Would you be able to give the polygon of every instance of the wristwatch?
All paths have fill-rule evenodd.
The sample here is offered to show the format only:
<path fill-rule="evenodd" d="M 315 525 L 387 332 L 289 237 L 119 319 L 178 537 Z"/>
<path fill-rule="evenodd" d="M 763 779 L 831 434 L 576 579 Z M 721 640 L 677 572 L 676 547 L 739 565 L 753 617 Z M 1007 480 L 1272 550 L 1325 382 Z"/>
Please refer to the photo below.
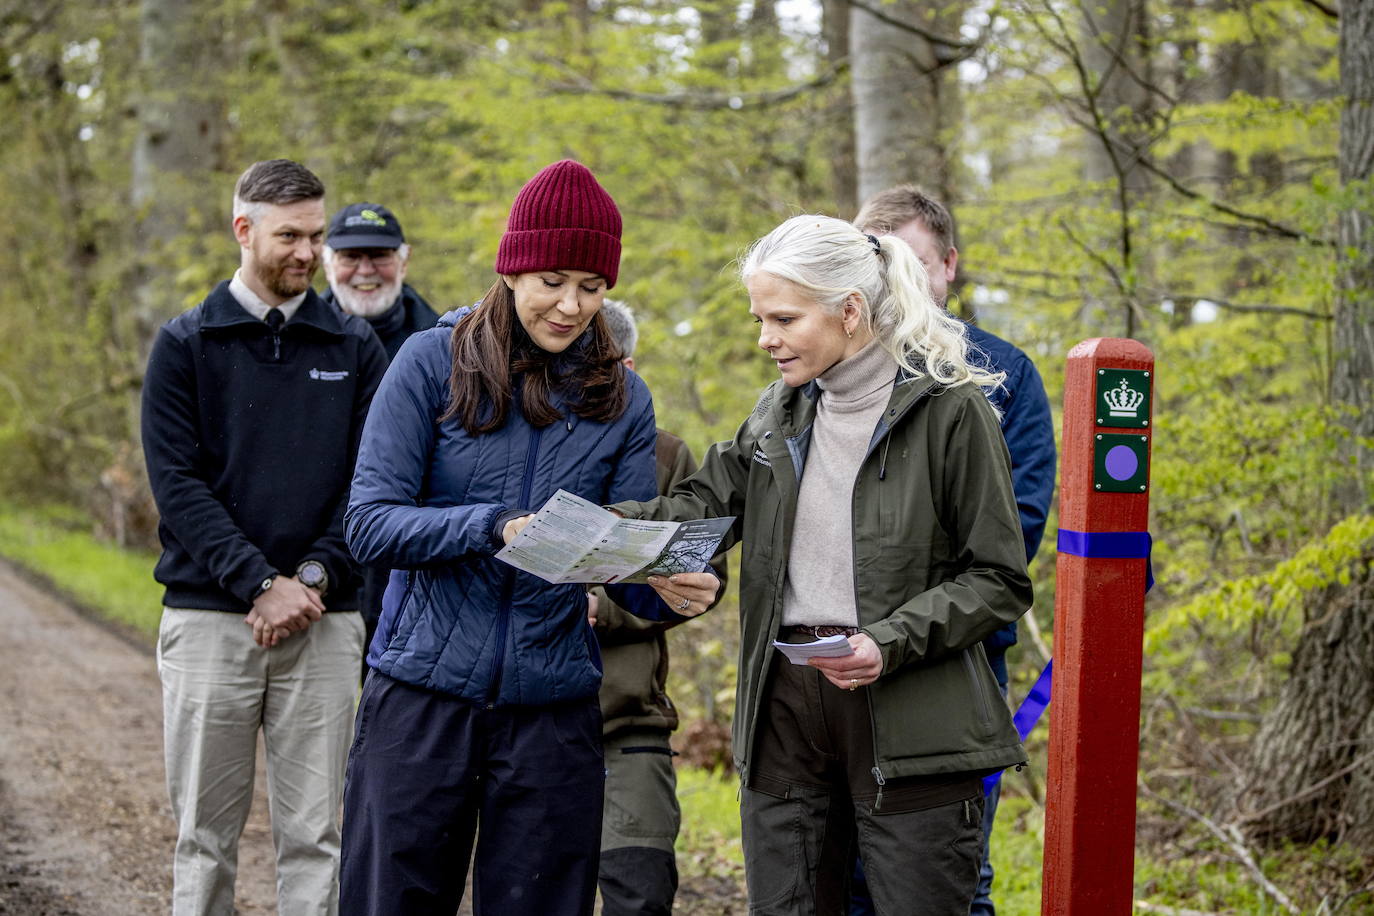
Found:
<path fill-rule="evenodd" d="M 273 573 L 260 582 L 251 595 L 250 600 L 254 601 L 271 588 L 278 573 Z"/>
<path fill-rule="evenodd" d="M 302 584 L 317 591 L 321 596 L 328 590 L 328 575 L 324 566 L 316 560 L 306 560 L 297 566 L 297 577 Z"/>

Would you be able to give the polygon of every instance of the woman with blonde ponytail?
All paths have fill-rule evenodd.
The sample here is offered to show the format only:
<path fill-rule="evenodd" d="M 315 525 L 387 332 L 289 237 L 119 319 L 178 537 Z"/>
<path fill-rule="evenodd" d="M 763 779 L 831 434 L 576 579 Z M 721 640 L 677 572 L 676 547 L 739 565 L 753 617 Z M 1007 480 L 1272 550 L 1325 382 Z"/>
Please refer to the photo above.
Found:
<path fill-rule="evenodd" d="M 868 236 L 838 218 L 798 215 L 751 246 L 740 270 L 763 348 L 780 371 L 732 440 L 714 445 L 697 473 L 661 499 L 615 505 L 627 517 L 682 520 L 727 514 L 738 518 L 727 540 L 743 542 L 740 595 L 741 641 L 734 735 L 751 914 L 845 913 L 852 851 L 860 853 L 879 914 L 967 915 L 979 876 L 983 775 L 1026 760 L 979 642 L 1026 611 L 1032 598 L 1007 454 L 996 416 L 983 391 L 1001 380 L 970 362 L 964 327 L 934 303 L 922 264 L 900 239 Z M 775 644 L 805 644 L 828 638 L 850 654 L 793 663 Z"/>

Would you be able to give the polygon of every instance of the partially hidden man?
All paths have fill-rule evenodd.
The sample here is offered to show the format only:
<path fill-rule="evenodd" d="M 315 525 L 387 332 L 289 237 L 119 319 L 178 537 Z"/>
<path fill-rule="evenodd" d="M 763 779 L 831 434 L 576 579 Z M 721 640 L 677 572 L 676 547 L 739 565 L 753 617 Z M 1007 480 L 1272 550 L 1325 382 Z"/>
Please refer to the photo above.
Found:
<path fill-rule="evenodd" d="M 681 621 L 662 623 L 639 618 L 613 602 L 603 589 L 597 588 L 594 625 L 602 657 L 603 679 L 599 693 L 606 774 L 606 785 L 598 882 L 604 916 L 670 916 L 678 884 L 674 845 L 681 823 L 669 734 L 679 726 L 678 711 L 666 691 L 669 658 L 666 631 Z M 657 492 L 664 495 L 698 469 L 689 446 L 673 433 L 657 427 L 655 451 Z M 625 303 L 607 299 L 600 311 L 628 369 L 634 370 L 638 332 L 633 312 Z M 723 591 L 727 578 L 725 558 L 717 557 L 711 565 Z"/>
<path fill-rule="evenodd" d="M 143 391 L 142 434 L 150 481 L 161 517 L 159 534 L 163 549 L 154 576 L 165 588 L 157 662 L 163 688 L 165 756 L 169 793 L 178 829 L 174 860 L 172 913 L 178 916 L 233 913 L 238 842 L 251 805 L 258 731 L 264 735 L 280 914 L 338 913 L 338 817 L 363 639 L 356 568 L 343 539 L 342 520 L 362 425 L 386 363 L 386 354 L 366 321 L 343 314 L 311 291 L 325 230 L 324 184 L 296 162 L 278 159 L 255 163 L 238 179 L 233 200 L 233 234 L 240 247 L 240 268 L 197 306 L 162 326 L 150 356 Z"/>

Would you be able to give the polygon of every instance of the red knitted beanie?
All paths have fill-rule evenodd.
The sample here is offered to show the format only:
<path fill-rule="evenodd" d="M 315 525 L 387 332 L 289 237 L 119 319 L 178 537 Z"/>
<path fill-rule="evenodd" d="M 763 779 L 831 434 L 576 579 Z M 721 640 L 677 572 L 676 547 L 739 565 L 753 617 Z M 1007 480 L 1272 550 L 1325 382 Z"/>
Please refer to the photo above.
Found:
<path fill-rule="evenodd" d="M 574 160 L 562 160 L 544 168 L 526 183 L 513 202 L 505 233 L 500 242 L 495 269 L 500 274 L 511 275 L 535 271 L 564 269 L 588 271 L 604 276 L 608 288 L 615 286 L 620 258 L 622 221 L 616 204 L 587 168 Z"/>

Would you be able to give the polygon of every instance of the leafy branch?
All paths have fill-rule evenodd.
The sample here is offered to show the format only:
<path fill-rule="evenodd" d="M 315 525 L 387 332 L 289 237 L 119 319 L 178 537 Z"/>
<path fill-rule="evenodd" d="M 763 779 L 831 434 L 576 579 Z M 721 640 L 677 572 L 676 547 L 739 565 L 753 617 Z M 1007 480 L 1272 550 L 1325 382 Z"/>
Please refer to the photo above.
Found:
<path fill-rule="evenodd" d="M 890 15 L 878 7 L 860 0 L 845 0 L 848 5 L 865 13 L 892 27 L 916 35 L 933 44 L 940 67 L 946 67 L 972 57 L 985 43 L 992 26 L 991 20 L 975 40 L 969 41 L 954 39 L 935 33 L 916 24 Z"/>
<path fill-rule="evenodd" d="M 778 89 L 757 91 L 697 93 L 692 92 L 648 93 L 595 85 L 591 80 L 572 73 L 573 82 L 553 83 L 547 88 L 558 93 L 577 95 L 595 95 L 624 100 L 696 110 L 755 110 L 780 104 L 831 84 L 849 69 L 848 59 L 838 61 L 810 80 Z"/>

